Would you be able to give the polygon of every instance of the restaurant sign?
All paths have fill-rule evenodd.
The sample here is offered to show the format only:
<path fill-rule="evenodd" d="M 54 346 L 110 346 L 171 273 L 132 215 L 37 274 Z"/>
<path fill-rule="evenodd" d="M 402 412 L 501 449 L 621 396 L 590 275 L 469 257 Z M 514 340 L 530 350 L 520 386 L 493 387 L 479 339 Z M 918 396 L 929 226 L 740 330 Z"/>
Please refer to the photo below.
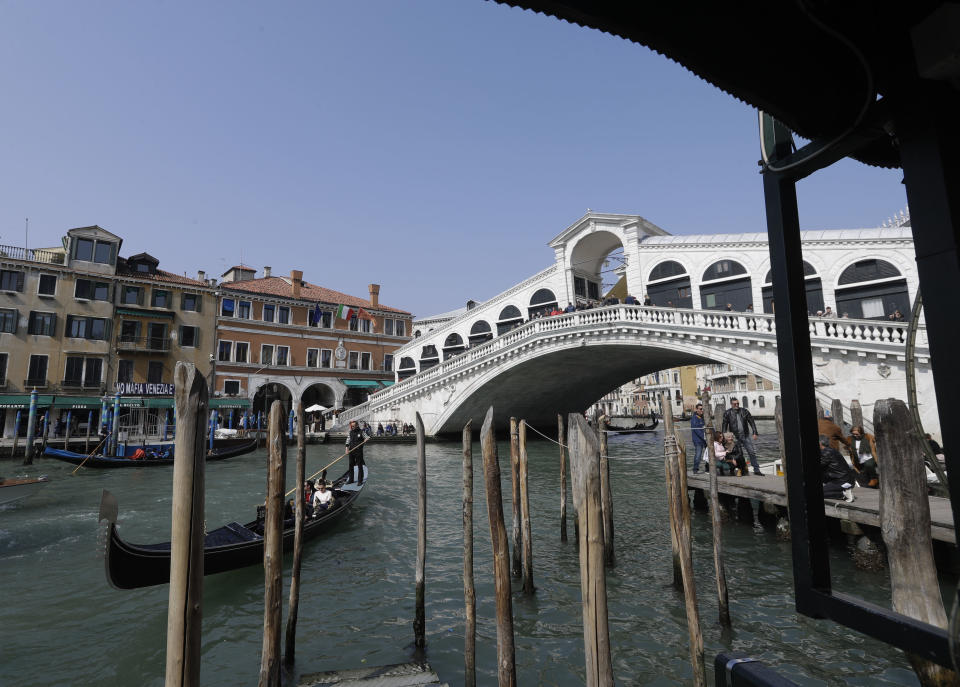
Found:
<path fill-rule="evenodd" d="M 152 396 L 172 396 L 174 393 L 174 384 L 162 383 L 131 383 L 117 382 L 115 385 L 115 391 L 123 395 Z"/>

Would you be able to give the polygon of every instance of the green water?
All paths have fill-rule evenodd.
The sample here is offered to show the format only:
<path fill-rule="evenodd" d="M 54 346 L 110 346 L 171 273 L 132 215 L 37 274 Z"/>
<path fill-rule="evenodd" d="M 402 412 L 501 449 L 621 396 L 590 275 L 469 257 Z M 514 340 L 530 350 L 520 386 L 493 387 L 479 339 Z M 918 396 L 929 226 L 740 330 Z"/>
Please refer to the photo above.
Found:
<path fill-rule="evenodd" d="M 0 463 L 3 474 L 48 474 L 53 482 L 31 498 L 0 508 L 0 633 L 0 685 L 163 685 L 167 586 L 119 592 L 106 583 L 97 513 L 101 489 L 110 489 L 120 502 L 121 535 L 132 542 L 147 543 L 169 539 L 172 468 L 72 472 L 73 466 L 42 458 L 30 469 L 8 461 Z M 416 459 L 413 445 L 372 445 L 365 451 L 372 478 L 352 513 L 328 534 L 306 545 L 297 640 L 297 673 L 404 662 L 412 657 L 416 544 Z M 789 544 L 777 540 L 774 532 L 735 521 L 724 528 L 733 631 L 721 632 L 716 620 L 709 516 L 694 512 L 694 556 L 707 661 L 721 650 L 740 650 L 765 661 L 802 685 L 918 684 L 902 653 L 832 623 L 800 617 L 793 610 Z M 673 590 L 662 461 L 662 435 L 613 435 L 610 442 L 617 562 L 607 581 L 614 672 L 618 685 L 671 685 L 691 682 L 683 597 Z M 583 652 L 578 561 L 570 517 L 569 544 L 559 542 L 559 464 L 557 447 L 544 441 L 530 444 L 530 457 L 535 597 L 525 598 L 515 582 L 514 605 L 518 683 L 524 685 L 583 685 Z M 461 457 L 459 444 L 428 444 L 428 542 L 426 577 L 427 659 L 446 682 L 462 685 L 463 631 Z M 207 685 L 257 684 L 263 615 L 263 573 L 256 567 L 204 578 L 202 684 Z M 263 497 L 266 475 L 263 451 L 207 466 L 207 525 L 211 529 L 231 520 L 248 520 Z M 474 515 L 478 629 L 477 654 L 479 685 L 496 683 L 496 636 L 489 526 L 478 468 Z M 854 570 L 841 541 L 831 547 L 836 586 L 889 605 L 887 574 Z M 312 472 L 340 453 L 342 446 L 308 446 L 308 471 Z M 773 458 L 771 423 L 761 423 L 761 457 Z M 290 488 L 295 470 L 292 459 L 287 473 Z M 501 444 L 501 465 L 509 451 Z"/>

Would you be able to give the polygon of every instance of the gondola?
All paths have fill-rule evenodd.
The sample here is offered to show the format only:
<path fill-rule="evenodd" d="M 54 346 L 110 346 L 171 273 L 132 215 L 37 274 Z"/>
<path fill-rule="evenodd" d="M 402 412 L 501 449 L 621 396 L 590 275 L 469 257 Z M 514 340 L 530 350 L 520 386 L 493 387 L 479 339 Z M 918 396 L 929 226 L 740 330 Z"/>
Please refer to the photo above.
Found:
<path fill-rule="evenodd" d="M 76 465 L 92 468 L 102 468 L 143 467 L 167 465 L 173 465 L 174 461 L 173 456 L 165 457 L 146 457 L 138 459 L 130 457 L 114 457 L 99 455 L 91 455 L 53 448 L 48 446 L 43 453 L 44 456 L 58 459 Z M 207 451 L 206 458 L 207 462 L 221 460 L 250 453 L 257 448 L 257 439 L 252 439 L 243 443 L 221 448 L 216 448 Z"/>
<path fill-rule="evenodd" d="M 659 418 L 654 415 L 653 422 L 649 425 L 645 425 L 642 423 L 637 423 L 631 428 L 620 427 L 611 430 L 619 434 L 630 434 L 640 432 L 651 432 L 655 431 L 659 423 Z"/>
<path fill-rule="evenodd" d="M 108 582 L 116 589 L 132 589 L 168 583 L 170 570 L 170 542 L 146 545 L 130 544 L 122 539 L 116 529 L 118 506 L 116 499 L 109 491 L 104 490 L 101 501 L 99 520 L 108 519 L 109 531 L 105 557 L 105 565 Z M 204 545 L 204 575 L 210 575 L 254 565 L 262 565 L 264 554 L 264 541 L 263 537 L 264 515 L 262 505 L 258 510 L 257 519 L 244 525 L 235 521 L 206 534 Z M 304 520 L 303 537 L 306 541 L 326 531 L 349 511 L 368 482 L 369 470 L 364 468 L 364 483 L 345 483 L 348 473 L 344 474 L 333 483 L 334 506 L 320 515 Z M 285 519 L 283 534 L 283 547 L 286 552 L 292 550 L 295 518 Z"/>

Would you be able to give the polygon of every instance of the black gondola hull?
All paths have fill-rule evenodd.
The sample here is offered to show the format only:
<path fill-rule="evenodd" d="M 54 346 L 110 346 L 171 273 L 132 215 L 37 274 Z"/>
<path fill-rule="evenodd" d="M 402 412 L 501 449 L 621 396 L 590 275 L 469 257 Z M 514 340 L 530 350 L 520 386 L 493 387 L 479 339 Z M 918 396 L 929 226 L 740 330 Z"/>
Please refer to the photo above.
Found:
<path fill-rule="evenodd" d="M 174 458 L 153 458 L 135 459 L 123 457 L 113 457 L 98 455 L 89 456 L 85 454 L 47 447 L 43 456 L 53 458 L 75 465 L 98 469 L 152 467 L 165 465 L 171 467 L 174 463 Z M 216 461 L 238 456 L 253 452 L 257 447 L 257 440 L 253 439 L 244 443 L 222 448 L 215 448 L 207 452 L 206 457 L 207 462 Z"/>

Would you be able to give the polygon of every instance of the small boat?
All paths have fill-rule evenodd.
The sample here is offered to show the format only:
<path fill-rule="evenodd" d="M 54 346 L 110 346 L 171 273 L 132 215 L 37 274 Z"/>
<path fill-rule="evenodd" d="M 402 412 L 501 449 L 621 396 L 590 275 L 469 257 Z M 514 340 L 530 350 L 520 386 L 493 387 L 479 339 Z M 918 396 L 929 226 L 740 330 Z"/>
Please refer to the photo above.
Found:
<path fill-rule="evenodd" d="M 36 478 L 0 478 L 0 504 L 6 504 L 26 497 L 31 495 L 41 487 L 49 482 L 47 476 L 41 476 Z"/>
<path fill-rule="evenodd" d="M 109 531 L 105 557 L 105 566 L 108 582 L 117 589 L 132 589 L 168 583 L 170 571 L 170 543 L 139 545 L 125 542 L 117 532 L 118 505 L 115 497 L 104 489 L 101 501 L 99 519 L 109 521 Z M 204 542 L 204 575 L 210 575 L 264 563 L 264 506 L 257 510 L 257 519 L 244 525 L 235 521 L 207 533 Z M 346 484 L 347 472 L 333 482 L 334 506 L 318 515 L 304 520 L 303 540 L 307 541 L 326 531 L 349 511 L 368 482 L 369 470 L 364 467 L 364 481 L 359 484 L 355 481 Z M 283 540 L 283 551 L 292 551 L 295 528 L 295 518 L 289 517 L 284 521 Z"/>
<path fill-rule="evenodd" d="M 130 456 L 119 456 L 115 457 L 99 455 L 91 455 L 53 448 L 48 446 L 43 453 L 44 456 L 58 459 L 76 465 L 93 468 L 104 468 L 141 467 L 167 465 L 173 465 L 175 458 L 171 455 L 146 452 L 146 456 L 142 458 L 137 458 Z M 246 454 L 255 450 L 257 446 L 257 439 L 252 439 L 241 444 L 208 450 L 206 456 L 207 461 L 216 461 Z"/>
<path fill-rule="evenodd" d="M 655 415 L 651 424 L 648 425 L 638 422 L 631 425 L 625 422 L 628 418 L 621 416 L 615 418 L 620 421 L 616 423 L 611 421 L 609 426 L 611 431 L 621 434 L 626 434 L 640 432 L 651 432 L 655 431 L 659 423 L 659 418 Z"/>

